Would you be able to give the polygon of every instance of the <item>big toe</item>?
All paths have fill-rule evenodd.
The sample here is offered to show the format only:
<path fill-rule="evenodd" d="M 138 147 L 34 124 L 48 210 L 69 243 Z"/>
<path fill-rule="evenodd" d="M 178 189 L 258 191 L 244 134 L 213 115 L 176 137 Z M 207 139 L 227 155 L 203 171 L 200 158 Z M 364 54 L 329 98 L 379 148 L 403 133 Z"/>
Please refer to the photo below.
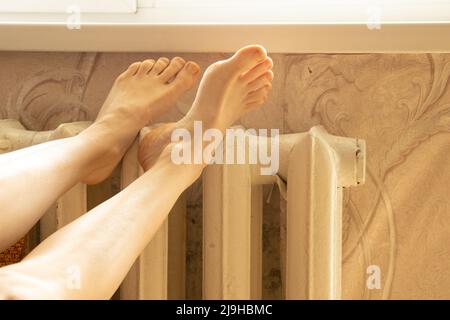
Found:
<path fill-rule="evenodd" d="M 250 45 L 239 49 L 230 59 L 226 60 L 231 63 L 237 67 L 240 71 L 244 72 L 248 70 L 263 61 L 267 58 L 267 52 L 265 48 L 259 45 Z"/>
<path fill-rule="evenodd" d="M 200 74 L 200 68 L 195 62 L 189 61 L 184 65 L 184 66 L 181 71 L 177 74 L 174 80 L 170 83 L 175 89 L 180 90 L 188 90 L 194 86 L 194 85 L 198 79 Z"/>

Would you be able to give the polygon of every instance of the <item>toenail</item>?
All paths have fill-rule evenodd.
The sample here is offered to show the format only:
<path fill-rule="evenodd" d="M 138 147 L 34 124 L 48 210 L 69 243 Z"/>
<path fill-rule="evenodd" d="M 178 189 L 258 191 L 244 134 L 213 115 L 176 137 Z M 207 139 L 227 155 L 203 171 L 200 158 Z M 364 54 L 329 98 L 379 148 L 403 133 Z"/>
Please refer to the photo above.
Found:
<path fill-rule="evenodd" d="M 198 68 L 193 64 L 194 63 L 188 62 L 186 66 L 188 71 L 193 74 L 196 74 L 198 72 Z"/>
<path fill-rule="evenodd" d="M 168 58 L 162 57 L 158 59 L 157 63 L 160 65 L 166 65 L 168 64 L 170 60 Z"/>
<path fill-rule="evenodd" d="M 180 57 L 176 57 L 172 59 L 174 60 L 173 61 L 180 64 L 184 64 L 185 62 L 186 61 L 182 58 Z"/>
<path fill-rule="evenodd" d="M 142 62 L 136 62 L 132 64 L 131 64 L 129 68 L 133 69 L 139 67 L 141 63 Z"/>

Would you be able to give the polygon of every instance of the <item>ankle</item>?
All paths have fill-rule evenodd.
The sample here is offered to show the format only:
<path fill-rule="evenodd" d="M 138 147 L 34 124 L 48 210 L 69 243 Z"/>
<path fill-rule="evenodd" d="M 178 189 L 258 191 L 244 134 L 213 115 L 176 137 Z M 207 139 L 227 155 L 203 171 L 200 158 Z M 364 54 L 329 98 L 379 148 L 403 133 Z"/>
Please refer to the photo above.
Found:
<path fill-rule="evenodd" d="M 127 122 L 128 117 L 119 118 L 113 115 L 107 115 L 97 120 L 89 127 L 89 133 L 87 129 L 86 132 L 93 139 L 97 139 L 104 144 L 109 144 L 111 148 L 115 146 L 128 145 L 137 135 L 141 127 L 137 127 L 128 121 Z"/>
<path fill-rule="evenodd" d="M 78 137 L 82 142 L 85 145 L 91 150 L 94 160 L 104 157 L 114 159 L 122 157 L 128 146 L 130 141 L 131 141 L 136 137 L 137 133 L 129 132 L 121 132 L 120 128 L 114 127 L 103 122 L 94 122 L 91 126 L 84 131 L 80 133 Z"/>
<path fill-rule="evenodd" d="M 203 170 L 207 165 L 203 163 L 199 164 L 191 163 L 175 163 L 172 157 L 172 153 L 173 149 L 179 147 L 178 143 L 171 142 L 166 145 L 157 161 L 154 166 L 157 167 L 168 167 L 166 166 L 174 167 L 178 169 L 181 176 L 181 174 L 189 176 L 189 180 L 194 181 L 199 178 Z M 188 183 L 190 184 L 185 186 L 186 188 L 192 183 Z"/>
<path fill-rule="evenodd" d="M 73 138 L 77 140 L 77 144 L 81 145 L 86 161 L 82 167 L 82 171 L 80 175 L 80 182 L 90 185 L 94 185 L 101 182 L 109 176 L 126 151 L 124 145 L 116 143 L 107 131 L 95 126 L 92 126 Z"/>

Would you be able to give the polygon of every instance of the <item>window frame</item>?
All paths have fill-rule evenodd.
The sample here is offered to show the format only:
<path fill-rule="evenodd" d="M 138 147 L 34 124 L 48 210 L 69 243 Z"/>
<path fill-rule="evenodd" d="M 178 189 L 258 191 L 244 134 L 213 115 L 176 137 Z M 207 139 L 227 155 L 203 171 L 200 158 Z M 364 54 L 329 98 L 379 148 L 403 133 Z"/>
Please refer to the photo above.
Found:
<path fill-rule="evenodd" d="M 37 0 L 14 0 L 10 1 L 0 1 L 0 13 L 64 13 L 75 10 L 77 8 L 84 13 L 134 13 L 137 9 L 137 0 Z"/>

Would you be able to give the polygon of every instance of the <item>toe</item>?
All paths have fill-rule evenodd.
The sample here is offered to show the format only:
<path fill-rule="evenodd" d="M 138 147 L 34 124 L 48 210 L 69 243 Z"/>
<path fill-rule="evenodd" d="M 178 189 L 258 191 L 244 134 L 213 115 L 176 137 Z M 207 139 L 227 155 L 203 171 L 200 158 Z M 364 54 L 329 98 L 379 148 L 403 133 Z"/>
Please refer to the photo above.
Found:
<path fill-rule="evenodd" d="M 257 90 L 265 86 L 270 86 L 274 76 L 272 71 L 270 70 L 268 71 L 267 71 L 262 75 L 248 84 L 248 92 L 256 91 Z"/>
<path fill-rule="evenodd" d="M 252 102 L 246 104 L 244 111 L 246 112 L 262 106 L 265 102 L 264 100 L 261 100 Z"/>
<path fill-rule="evenodd" d="M 124 72 L 117 78 L 119 79 L 126 78 L 132 76 L 134 76 L 137 72 L 140 67 L 141 63 L 142 62 L 134 62 L 136 63 L 132 63 L 125 72 Z"/>
<path fill-rule="evenodd" d="M 152 59 L 148 59 L 144 61 L 141 64 L 137 73 L 139 75 L 145 75 L 151 70 L 155 63 L 156 62 Z"/>
<path fill-rule="evenodd" d="M 271 85 L 267 85 L 269 86 L 265 86 L 257 90 L 252 92 L 247 96 L 245 101 L 247 105 L 260 102 L 261 104 L 267 101 L 269 92 L 271 89 Z"/>
<path fill-rule="evenodd" d="M 241 78 L 247 83 L 249 83 L 255 80 L 265 73 L 273 67 L 273 62 L 271 58 L 267 57 L 264 61 L 260 63 L 250 70 L 242 75 Z"/>
<path fill-rule="evenodd" d="M 185 60 L 180 57 L 174 57 L 170 62 L 168 66 L 162 72 L 159 77 L 165 83 L 169 81 L 171 79 L 183 68 L 185 64 Z"/>
<path fill-rule="evenodd" d="M 186 63 L 182 69 L 171 83 L 172 86 L 178 89 L 183 90 L 188 90 L 194 85 L 198 78 L 200 74 L 200 67 L 195 63 L 191 61 L 190 61 Z"/>
<path fill-rule="evenodd" d="M 257 45 L 251 45 L 242 48 L 235 53 L 228 61 L 236 65 L 240 69 L 244 72 L 249 69 L 254 67 L 257 64 L 263 61 L 267 58 L 267 53 L 264 47 Z"/>
<path fill-rule="evenodd" d="M 158 75 L 168 66 L 170 61 L 169 59 L 165 57 L 162 57 L 157 60 L 152 69 L 149 73 L 149 75 L 157 76 Z"/>
<path fill-rule="evenodd" d="M 249 94 L 246 100 L 244 111 L 248 111 L 252 110 L 261 106 L 267 101 L 269 92 L 270 92 L 271 88 L 271 84 L 268 86 L 266 86 L 260 89 Z"/>

